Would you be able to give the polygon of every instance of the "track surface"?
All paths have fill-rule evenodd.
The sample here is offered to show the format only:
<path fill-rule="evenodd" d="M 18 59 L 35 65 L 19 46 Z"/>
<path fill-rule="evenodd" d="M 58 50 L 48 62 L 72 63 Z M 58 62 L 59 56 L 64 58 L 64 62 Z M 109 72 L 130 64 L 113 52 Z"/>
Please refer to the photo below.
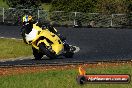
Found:
<path fill-rule="evenodd" d="M 67 41 L 71 44 L 80 47 L 80 51 L 79 52 L 75 54 L 74 58 L 66 58 L 54 59 L 50 60 L 46 57 L 42 58 L 44 59 L 39 61 L 33 60 L 32 60 L 33 58 L 12 61 L 0 62 L 0 65 L 25 65 L 46 64 L 51 64 L 49 63 L 55 64 L 60 63 L 58 64 L 65 63 L 83 62 L 87 62 L 106 61 L 110 61 L 117 60 L 115 61 L 122 60 L 131 60 L 132 56 L 132 30 L 130 29 L 117 29 L 99 28 L 101 29 L 95 28 L 66 28 L 60 27 L 56 29 L 58 29 L 60 33 L 67 37 Z M 17 38 L 21 38 L 19 29 L 21 29 L 17 26 L 0 26 L 0 37 Z"/>

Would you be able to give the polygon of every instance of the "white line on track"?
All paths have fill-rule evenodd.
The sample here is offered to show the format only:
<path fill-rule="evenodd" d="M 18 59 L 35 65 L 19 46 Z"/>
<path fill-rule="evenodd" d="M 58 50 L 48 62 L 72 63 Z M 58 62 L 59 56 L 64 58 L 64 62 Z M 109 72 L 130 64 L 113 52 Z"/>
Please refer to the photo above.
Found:
<path fill-rule="evenodd" d="M 22 40 L 24 39 L 12 38 L 4 37 L 0 37 L 0 38 L 5 39 L 11 39 L 18 40 Z"/>

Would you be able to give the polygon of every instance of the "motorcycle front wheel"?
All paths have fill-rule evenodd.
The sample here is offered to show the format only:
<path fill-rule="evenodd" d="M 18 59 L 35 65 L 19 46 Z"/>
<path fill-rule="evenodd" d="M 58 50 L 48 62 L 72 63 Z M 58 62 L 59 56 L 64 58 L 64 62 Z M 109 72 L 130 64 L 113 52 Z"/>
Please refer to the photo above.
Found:
<path fill-rule="evenodd" d="M 33 47 L 32 48 L 32 49 L 35 60 L 41 60 L 41 58 L 42 58 L 44 54 L 40 52 L 36 49 Z"/>
<path fill-rule="evenodd" d="M 51 51 L 47 49 L 43 43 L 40 43 L 39 46 L 40 53 L 41 52 L 51 59 L 53 59 L 57 58 L 56 54 L 51 52 Z"/>

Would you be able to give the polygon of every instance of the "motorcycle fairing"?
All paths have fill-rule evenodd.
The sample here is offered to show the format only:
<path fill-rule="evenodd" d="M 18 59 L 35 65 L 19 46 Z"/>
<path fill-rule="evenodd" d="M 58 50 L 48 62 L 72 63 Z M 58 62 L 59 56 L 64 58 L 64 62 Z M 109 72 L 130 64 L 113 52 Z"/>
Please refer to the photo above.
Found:
<path fill-rule="evenodd" d="M 34 47 L 39 50 L 38 44 L 39 45 L 40 43 L 44 43 L 46 47 L 51 46 L 53 51 L 58 55 L 60 54 L 64 47 L 62 42 L 58 36 L 51 32 L 47 30 L 43 30 L 39 27 L 35 25 L 33 25 L 33 28 L 39 31 L 40 31 L 38 35 L 38 32 L 36 37 L 34 38 L 36 39 L 33 39 L 32 43 L 33 47 Z M 43 37 L 45 39 L 40 39 L 40 37 Z"/>

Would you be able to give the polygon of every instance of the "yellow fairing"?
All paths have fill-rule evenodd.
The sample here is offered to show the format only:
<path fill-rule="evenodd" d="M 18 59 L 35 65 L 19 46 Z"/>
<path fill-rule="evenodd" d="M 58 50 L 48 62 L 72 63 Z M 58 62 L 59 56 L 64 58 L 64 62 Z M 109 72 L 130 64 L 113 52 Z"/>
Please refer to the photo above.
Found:
<path fill-rule="evenodd" d="M 35 25 L 37 24 L 33 24 L 33 28 L 36 30 L 41 31 L 43 30 L 38 26 Z"/>
<path fill-rule="evenodd" d="M 41 40 L 37 43 L 37 47 L 40 43 L 45 42 L 43 43 L 47 46 L 51 46 L 50 45 L 46 39 L 42 40 Z"/>
<path fill-rule="evenodd" d="M 59 44 L 54 44 L 53 43 L 52 48 L 56 53 L 58 56 L 60 54 L 64 47 L 61 43 L 61 45 Z"/>
<path fill-rule="evenodd" d="M 43 30 L 39 27 L 35 25 L 33 27 L 41 32 L 36 36 L 36 37 L 32 42 L 33 47 L 36 47 L 34 48 L 39 49 L 38 45 L 43 42 L 46 46 L 51 46 L 53 51 L 58 55 L 59 55 L 61 51 L 62 51 L 64 47 L 62 43 L 62 42 L 58 36 L 51 32 L 47 30 Z M 41 37 L 44 37 L 46 39 L 40 40 L 37 42 L 36 41 Z M 51 41 L 52 43 L 51 45 L 47 40 L 47 39 Z M 42 31 L 40 31 L 40 30 L 41 30 Z"/>

